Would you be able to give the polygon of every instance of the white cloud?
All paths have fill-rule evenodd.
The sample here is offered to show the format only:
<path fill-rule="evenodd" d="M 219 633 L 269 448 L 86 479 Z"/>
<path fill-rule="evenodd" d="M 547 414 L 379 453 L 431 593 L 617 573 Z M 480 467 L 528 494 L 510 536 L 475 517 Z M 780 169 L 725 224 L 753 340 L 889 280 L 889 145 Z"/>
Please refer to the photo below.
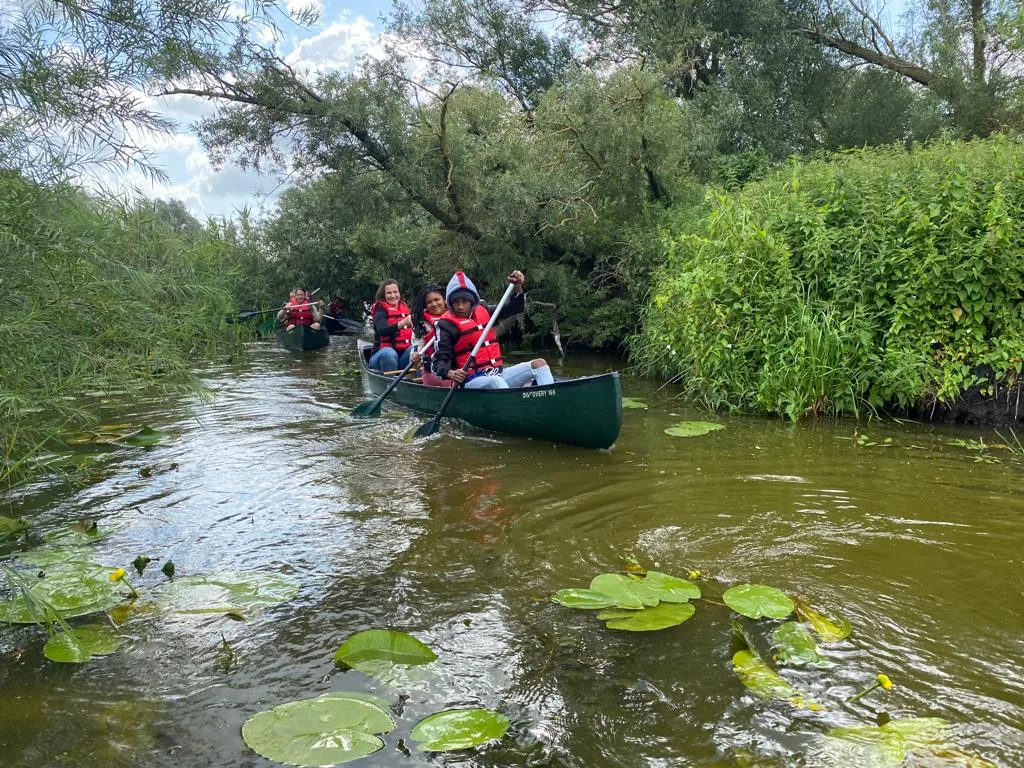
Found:
<path fill-rule="evenodd" d="M 378 57 L 383 56 L 383 48 L 381 36 L 374 30 L 374 24 L 363 16 L 359 16 L 351 21 L 334 21 L 319 33 L 298 43 L 285 59 L 288 64 L 301 71 L 323 72 L 334 71 L 350 71 L 354 69 L 359 58 L 365 55 Z"/>

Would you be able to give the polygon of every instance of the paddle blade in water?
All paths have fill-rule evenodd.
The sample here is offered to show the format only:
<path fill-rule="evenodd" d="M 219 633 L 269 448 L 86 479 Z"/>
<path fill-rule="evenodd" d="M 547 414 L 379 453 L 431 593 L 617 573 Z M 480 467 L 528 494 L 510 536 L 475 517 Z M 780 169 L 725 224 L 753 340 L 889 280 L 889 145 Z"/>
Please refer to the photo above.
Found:
<path fill-rule="evenodd" d="M 381 399 L 379 398 L 373 401 L 365 401 L 359 404 L 352 409 L 350 416 L 357 418 L 371 418 L 379 415 L 381 408 Z"/>
<path fill-rule="evenodd" d="M 439 428 L 439 424 L 440 420 L 438 418 L 434 418 L 417 428 L 412 436 L 415 438 L 427 437 L 437 432 Z"/>

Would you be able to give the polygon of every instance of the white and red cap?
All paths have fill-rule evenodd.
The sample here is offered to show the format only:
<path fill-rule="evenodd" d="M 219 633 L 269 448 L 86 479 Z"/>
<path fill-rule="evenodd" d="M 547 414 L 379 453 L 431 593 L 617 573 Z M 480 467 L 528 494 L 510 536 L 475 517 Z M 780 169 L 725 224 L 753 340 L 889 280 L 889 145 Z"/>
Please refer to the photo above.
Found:
<path fill-rule="evenodd" d="M 473 282 L 460 270 L 455 273 L 447 284 L 446 291 L 446 302 L 450 305 L 453 299 L 458 298 L 468 298 L 474 303 L 480 300 L 479 294 Z"/>

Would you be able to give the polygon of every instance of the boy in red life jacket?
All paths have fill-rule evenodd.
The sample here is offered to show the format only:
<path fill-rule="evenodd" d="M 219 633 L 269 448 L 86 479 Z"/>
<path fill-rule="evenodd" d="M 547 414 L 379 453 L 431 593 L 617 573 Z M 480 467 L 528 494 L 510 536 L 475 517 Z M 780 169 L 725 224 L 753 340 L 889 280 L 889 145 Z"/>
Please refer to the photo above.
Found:
<path fill-rule="evenodd" d="M 488 332 L 467 372 L 463 370 L 469 360 L 470 354 L 491 316 L 491 309 L 482 302 L 473 282 L 461 270 L 453 276 L 446 289 L 446 300 L 449 308 L 435 324 L 437 343 L 431 366 L 434 373 L 441 378 L 464 384 L 467 389 L 499 389 L 523 387 L 534 381 L 538 386 L 554 383 L 551 371 L 545 360 L 537 359 L 508 367 L 503 366 L 500 349 L 493 327 Z M 522 313 L 525 309 L 524 274 L 517 270 L 507 278 L 515 287 L 513 295 L 497 317 L 497 321 Z"/>
<path fill-rule="evenodd" d="M 290 292 L 288 301 L 278 313 L 277 317 L 279 321 L 285 324 L 285 330 L 289 331 L 299 325 L 308 325 L 313 330 L 320 330 L 319 314 L 311 303 L 307 301 L 305 292 L 301 289 L 295 289 Z"/>

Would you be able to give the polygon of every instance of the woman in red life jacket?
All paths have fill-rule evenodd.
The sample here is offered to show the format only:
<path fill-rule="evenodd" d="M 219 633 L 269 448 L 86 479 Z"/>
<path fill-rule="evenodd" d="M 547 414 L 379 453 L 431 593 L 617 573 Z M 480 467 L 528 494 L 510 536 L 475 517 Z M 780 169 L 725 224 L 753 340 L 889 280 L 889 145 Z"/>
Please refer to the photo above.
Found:
<path fill-rule="evenodd" d="M 289 331 L 299 325 L 308 325 L 314 330 L 320 330 L 319 317 L 315 307 L 308 302 L 304 290 L 296 288 L 290 292 L 289 300 L 278 313 L 277 319 L 285 325 L 285 330 Z"/>
<path fill-rule="evenodd" d="M 553 376 L 545 360 L 537 359 L 508 367 L 503 366 L 500 349 L 493 327 L 488 333 L 468 371 L 463 370 L 469 360 L 470 354 L 491 316 L 491 310 L 482 302 L 473 282 L 461 270 L 453 276 L 446 289 L 446 299 L 449 309 L 435 324 L 437 344 L 432 361 L 432 371 L 439 377 L 461 383 L 468 389 L 500 389 L 522 387 L 532 382 L 541 385 L 553 383 Z M 525 308 L 524 279 L 523 273 L 517 270 L 507 278 L 515 287 L 514 294 L 497 317 L 497 321 L 523 312 Z"/>
<path fill-rule="evenodd" d="M 369 361 L 369 367 L 376 370 L 389 371 L 404 369 L 410 359 L 412 338 L 412 319 L 410 309 L 402 299 L 398 283 L 393 280 L 386 280 L 379 287 L 375 296 L 375 302 L 370 311 L 375 336 L 374 349 Z"/>
<path fill-rule="evenodd" d="M 428 285 L 419 292 L 412 306 L 413 328 L 415 332 L 422 340 L 424 347 L 434 339 L 434 323 L 442 317 L 447 308 L 444 297 L 445 287 L 438 285 Z M 410 359 L 416 364 L 422 357 L 423 363 L 422 372 L 422 383 L 429 386 L 448 387 L 452 386 L 452 381 L 439 378 L 432 371 L 430 367 L 433 353 L 432 347 L 421 356 L 419 352 L 414 351 Z"/>

